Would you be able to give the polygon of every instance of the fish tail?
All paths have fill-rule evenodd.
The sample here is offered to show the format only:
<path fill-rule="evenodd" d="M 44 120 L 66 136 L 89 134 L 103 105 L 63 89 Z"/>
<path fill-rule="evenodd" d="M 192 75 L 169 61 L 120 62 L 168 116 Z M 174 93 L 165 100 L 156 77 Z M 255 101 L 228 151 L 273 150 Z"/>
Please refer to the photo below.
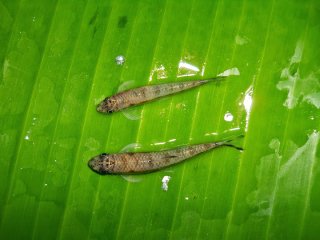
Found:
<path fill-rule="evenodd" d="M 199 79 L 199 83 L 203 84 L 207 83 L 212 82 L 220 83 L 221 81 L 226 79 L 228 77 L 226 76 L 218 76 L 216 77 L 211 78 L 200 80 Z"/>
<path fill-rule="evenodd" d="M 223 141 L 217 144 L 220 146 L 226 146 L 234 148 L 238 150 L 243 151 L 244 149 L 244 148 L 237 146 L 231 143 L 234 141 L 240 138 L 242 138 L 245 136 L 242 134 L 232 139 L 230 139 Z"/>
<path fill-rule="evenodd" d="M 245 150 L 243 148 L 232 144 L 225 143 L 220 146 L 226 146 L 234 148 L 240 151 L 241 151 Z"/>

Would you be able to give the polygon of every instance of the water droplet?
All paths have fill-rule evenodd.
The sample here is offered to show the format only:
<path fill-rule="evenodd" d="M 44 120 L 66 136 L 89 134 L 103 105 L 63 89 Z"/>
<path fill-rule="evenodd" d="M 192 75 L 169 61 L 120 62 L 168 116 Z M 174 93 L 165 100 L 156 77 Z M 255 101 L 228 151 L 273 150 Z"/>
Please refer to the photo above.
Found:
<path fill-rule="evenodd" d="M 153 68 L 149 77 L 149 82 L 153 80 L 154 78 L 157 79 L 163 79 L 167 78 L 167 71 L 163 64 L 159 65 L 157 65 Z"/>
<path fill-rule="evenodd" d="M 168 184 L 171 178 L 170 176 L 164 176 L 162 179 L 162 188 L 164 191 L 168 191 Z"/>
<path fill-rule="evenodd" d="M 28 130 L 26 136 L 23 138 L 26 140 L 30 140 L 30 136 L 31 132 L 32 131 Z"/>
<path fill-rule="evenodd" d="M 235 40 L 236 44 L 240 45 L 244 45 L 248 43 L 249 41 L 249 39 L 248 38 L 244 36 L 236 35 Z"/>
<path fill-rule="evenodd" d="M 115 60 L 118 66 L 119 65 L 123 65 L 125 61 L 125 57 L 121 55 L 120 55 L 116 57 Z"/>
<path fill-rule="evenodd" d="M 233 121 L 233 117 L 234 118 L 232 114 L 229 112 L 227 112 L 224 116 L 224 120 L 228 122 L 229 122 Z"/>

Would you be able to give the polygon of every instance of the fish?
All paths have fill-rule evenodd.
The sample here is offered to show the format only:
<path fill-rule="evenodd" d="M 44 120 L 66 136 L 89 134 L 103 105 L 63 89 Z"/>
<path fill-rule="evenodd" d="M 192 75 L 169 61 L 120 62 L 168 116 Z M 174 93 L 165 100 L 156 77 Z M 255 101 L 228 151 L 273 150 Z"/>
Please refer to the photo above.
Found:
<path fill-rule="evenodd" d="M 233 140 L 227 140 L 225 141 L 199 144 L 181 147 L 169 150 L 165 150 L 157 152 L 136 152 L 116 153 L 112 154 L 102 153 L 92 158 L 88 162 L 88 166 L 94 171 L 102 175 L 111 174 L 120 174 L 125 175 L 146 173 L 156 171 L 167 167 L 184 161 L 197 155 L 215 148 L 224 147 L 222 146 L 231 147 L 241 151 L 244 149 L 229 143 Z"/>
<path fill-rule="evenodd" d="M 106 98 L 101 102 L 97 106 L 97 111 L 101 113 L 111 113 L 120 111 L 131 106 L 134 106 L 157 99 L 166 96 L 170 95 L 190 89 L 213 81 L 217 81 L 226 78 L 226 76 L 219 76 L 217 77 L 201 80 L 190 81 L 174 83 L 169 83 L 154 85 L 145 86 L 132 89 L 120 92 L 112 96 Z"/>

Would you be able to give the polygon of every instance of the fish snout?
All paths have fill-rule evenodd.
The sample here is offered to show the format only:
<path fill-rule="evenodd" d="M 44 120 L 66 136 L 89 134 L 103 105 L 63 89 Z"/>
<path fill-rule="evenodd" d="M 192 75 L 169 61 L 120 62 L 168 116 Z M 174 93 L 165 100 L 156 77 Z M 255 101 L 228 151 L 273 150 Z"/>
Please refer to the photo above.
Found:
<path fill-rule="evenodd" d="M 109 160 L 108 158 L 109 154 L 105 153 L 103 153 L 99 155 L 92 158 L 88 161 L 88 166 L 94 171 L 98 173 L 103 175 L 109 173 Z"/>
<path fill-rule="evenodd" d="M 113 101 L 109 98 L 105 98 L 102 102 L 98 104 L 96 109 L 97 109 L 98 112 L 105 113 L 110 113 L 114 112 L 113 107 Z"/>
<path fill-rule="evenodd" d="M 92 169 L 93 171 L 97 171 L 98 170 L 97 165 L 98 167 L 97 160 L 94 158 L 93 158 L 89 160 L 88 163 L 88 167 Z"/>

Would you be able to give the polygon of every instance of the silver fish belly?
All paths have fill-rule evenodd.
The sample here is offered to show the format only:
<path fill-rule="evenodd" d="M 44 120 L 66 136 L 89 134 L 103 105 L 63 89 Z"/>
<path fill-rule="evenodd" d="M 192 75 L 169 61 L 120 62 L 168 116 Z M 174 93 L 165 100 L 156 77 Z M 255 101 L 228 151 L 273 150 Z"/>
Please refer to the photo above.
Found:
<path fill-rule="evenodd" d="M 100 174 L 130 174 L 143 173 L 155 171 L 178 163 L 195 156 L 199 154 L 218 147 L 226 146 L 235 148 L 239 150 L 244 150 L 241 148 L 229 143 L 231 140 L 226 141 L 212 143 L 209 143 L 194 145 L 168 150 L 157 152 L 147 152 L 127 153 L 109 154 L 103 153 L 90 159 L 88 165 L 92 170 Z"/>
<path fill-rule="evenodd" d="M 146 86 L 133 89 L 121 92 L 109 97 L 105 98 L 97 107 L 97 111 L 103 113 L 110 113 L 119 111 L 126 108 L 148 102 L 153 100 L 159 98 L 190 89 L 213 81 L 217 81 L 222 79 L 226 77 L 217 77 L 208 79 L 192 81 L 173 83 Z"/>

